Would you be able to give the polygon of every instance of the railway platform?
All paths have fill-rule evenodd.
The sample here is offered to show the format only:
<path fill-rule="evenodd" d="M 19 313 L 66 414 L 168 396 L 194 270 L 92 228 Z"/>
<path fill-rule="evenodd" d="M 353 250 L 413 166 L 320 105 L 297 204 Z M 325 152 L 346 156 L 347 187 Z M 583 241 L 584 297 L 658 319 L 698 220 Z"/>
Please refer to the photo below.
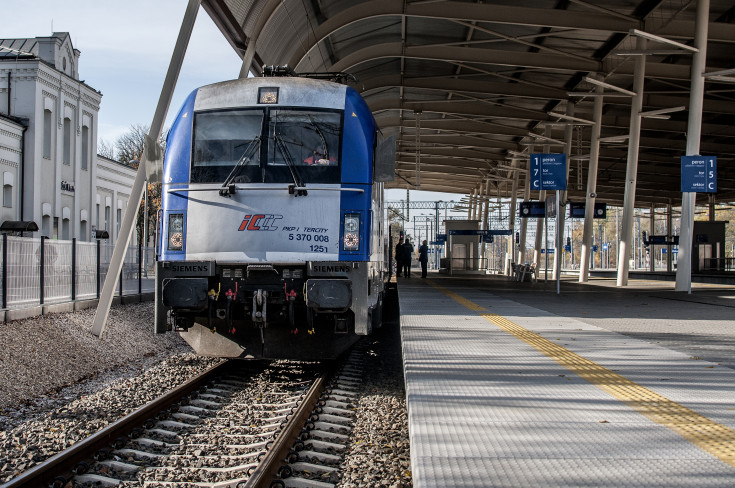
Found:
<path fill-rule="evenodd" d="M 427 278 L 398 278 L 402 344 L 408 408 L 412 474 L 415 487 L 735 487 L 735 287 L 694 284 L 692 294 L 673 292 L 673 283 L 632 280 L 627 288 L 616 288 L 614 279 L 592 279 L 587 285 L 563 280 L 559 296 L 554 283 L 516 283 L 505 277 L 450 277 L 432 274 Z"/>

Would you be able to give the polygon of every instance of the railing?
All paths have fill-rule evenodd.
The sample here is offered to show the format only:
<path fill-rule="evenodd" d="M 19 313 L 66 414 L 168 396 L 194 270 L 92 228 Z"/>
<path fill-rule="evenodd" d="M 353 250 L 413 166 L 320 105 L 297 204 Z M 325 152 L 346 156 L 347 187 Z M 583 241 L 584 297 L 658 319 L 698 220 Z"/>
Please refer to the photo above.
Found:
<path fill-rule="evenodd" d="M 704 258 L 704 268 L 700 271 L 730 272 L 735 271 L 735 258 L 729 257 L 731 258 Z"/>
<path fill-rule="evenodd" d="M 0 245 L 2 249 L 0 291 L 3 309 L 18 309 L 65 302 L 98 298 L 106 275 L 114 246 L 97 240 L 92 242 L 51 240 L 46 238 L 28 238 L 3 235 Z M 154 292 L 155 255 L 153 247 L 128 247 L 120 278 L 116 288 L 117 296 Z"/>

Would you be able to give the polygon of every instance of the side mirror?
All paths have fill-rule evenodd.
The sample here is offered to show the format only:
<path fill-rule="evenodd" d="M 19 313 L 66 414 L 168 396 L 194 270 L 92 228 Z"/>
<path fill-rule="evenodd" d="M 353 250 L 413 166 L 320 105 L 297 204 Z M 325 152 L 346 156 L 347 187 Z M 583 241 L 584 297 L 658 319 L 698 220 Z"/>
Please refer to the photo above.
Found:
<path fill-rule="evenodd" d="M 381 182 L 389 182 L 394 180 L 395 176 L 396 150 L 396 139 L 395 135 L 391 135 L 380 142 L 376 148 L 374 170 L 374 180 Z"/>

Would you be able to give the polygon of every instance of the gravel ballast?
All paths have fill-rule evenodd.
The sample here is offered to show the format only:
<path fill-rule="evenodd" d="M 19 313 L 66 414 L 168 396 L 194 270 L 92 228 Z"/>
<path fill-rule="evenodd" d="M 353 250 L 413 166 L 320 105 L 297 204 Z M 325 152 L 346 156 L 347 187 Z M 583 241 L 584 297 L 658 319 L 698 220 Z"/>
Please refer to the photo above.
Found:
<path fill-rule="evenodd" d="M 357 406 L 355 424 L 350 437 L 350 443 L 342 468 L 342 479 L 338 486 L 343 488 L 374 487 L 404 488 L 413 486 L 410 468 L 410 453 L 407 412 L 399 325 L 397 315 L 394 322 L 388 322 L 366 339 L 369 343 L 363 392 Z"/>
<path fill-rule="evenodd" d="M 79 441 L 216 363 L 219 359 L 197 357 L 177 334 L 152 334 L 153 306 L 151 302 L 112 307 L 102 340 L 89 333 L 95 309 L 39 317 L 0 324 L 0 340 L 4 346 L 0 351 L 0 483 L 6 482 L 26 470 Z M 365 386 L 356 410 L 356 424 L 342 468 L 343 476 L 339 486 L 350 487 L 376 486 L 411 487 L 408 433 L 398 326 L 391 323 L 369 338 L 370 349 Z"/>
<path fill-rule="evenodd" d="M 42 316 L 0 324 L 0 420 L 0 482 L 5 482 L 155 398 L 219 361 L 219 359 L 197 357 L 177 334 L 154 335 L 152 331 L 153 303 L 148 302 L 112 307 L 102 340 L 89 333 L 95 313 L 94 309 Z"/>
<path fill-rule="evenodd" d="M 0 394 L 0 409 L 6 410 L 18 407 L 58 391 L 66 386 L 75 384 L 84 379 L 90 379 L 104 372 L 125 367 L 142 368 L 177 353 L 191 352 L 189 348 L 177 334 L 152 334 L 153 306 L 150 302 L 111 307 L 105 330 L 101 339 L 91 334 L 90 330 L 96 309 L 47 315 L 0 324 Z"/>

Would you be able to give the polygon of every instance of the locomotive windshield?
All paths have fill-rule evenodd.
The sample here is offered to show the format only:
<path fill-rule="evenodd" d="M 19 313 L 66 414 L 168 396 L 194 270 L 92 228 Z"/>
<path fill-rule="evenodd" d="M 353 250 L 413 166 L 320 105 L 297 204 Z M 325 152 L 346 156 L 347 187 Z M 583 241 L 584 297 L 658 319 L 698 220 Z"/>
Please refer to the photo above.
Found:
<path fill-rule="evenodd" d="M 284 182 L 289 180 L 288 165 L 295 166 L 295 170 L 305 183 L 336 183 L 340 182 L 339 162 L 341 114 L 336 112 L 319 112 L 290 109 L 271 109 L 270 114 L 268 132 L 268 170 L 265 182 Z"/>
<path fill-rule="evenodd" d="M 191 179 L 191 183 L 340 183 L 340 142 L 342 119 L 342 111 L 322 111 L 293 108 L 289 109 L 269 108 L 265 114 L 262 109 L 202 112 L 195 114 Z M 262 123 L 265 115 L 267 122 Z"/>
<path fill-rule="evenodd" d="M 252 165 L 255 169 L 259 166 L 260 152 L 257 144 L 262 131 L 264 114 L 262 110 L 234 110 L 200 113 L 196 115 L 194 127 L 194 146 L 192 161 L 191 182 L 208 183 L 225 181 L 238 163 L 242 166 Z"/>

